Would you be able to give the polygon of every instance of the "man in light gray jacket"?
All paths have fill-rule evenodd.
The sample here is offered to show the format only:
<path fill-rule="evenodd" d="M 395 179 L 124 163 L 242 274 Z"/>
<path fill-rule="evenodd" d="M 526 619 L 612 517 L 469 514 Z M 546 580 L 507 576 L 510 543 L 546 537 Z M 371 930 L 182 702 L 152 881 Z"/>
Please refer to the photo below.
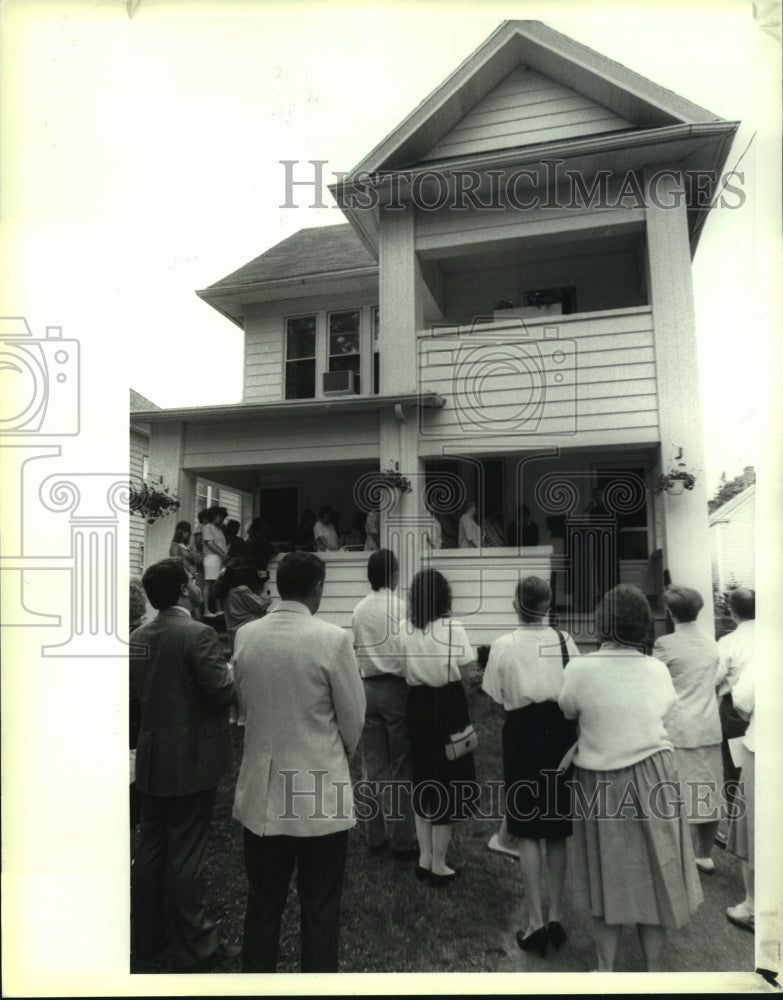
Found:
<path fill-rule="evenodd" d="M 240 707 L 246 718 L 243 759 L 237 783 L 233 815 L 243 824 L 248 893 L 243 946 L 243 972 L 276 972 L 281 919 L 295 863 L 302 924 L 301 972 L 337 972 L 340 903 L 349 830 L 355 823 L 348 759 L 358 745 L 365 714 L 365 698 L 350 632 L 314 617 L 321 601 L 325 575 L 325 563 L 312 553 L 288 553 L 278 566 L 276 582 L 281 599 L 264 618 L 241 626 L 235 639 L 234 668 Z"/>

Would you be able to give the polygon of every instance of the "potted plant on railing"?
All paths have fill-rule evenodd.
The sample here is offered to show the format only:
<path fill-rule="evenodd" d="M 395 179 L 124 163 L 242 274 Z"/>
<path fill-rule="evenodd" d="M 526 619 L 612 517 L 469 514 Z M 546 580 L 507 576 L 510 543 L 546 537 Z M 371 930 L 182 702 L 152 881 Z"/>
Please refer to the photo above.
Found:
<path fill-rule="evenodd" d="M 143 517 L 150 524 L 174 511 L 180 509 L 180 503 L 175 494 L 172 493 L 169 487 L 164 485 L 161 476 L 160 487 L 144 482 L 139 488 L 131 484 L 130 491 L 129 509 Z"/>
<path fill-rule="evenodd" d="M 654 491 L 657 495 L 665 492 L 671 495 L 680 495 L 686 490 L 693 490 L 696 482 L 696 477 L 687 467 L 683 459 L 682 447 L 678 449 L 678 453 L 673 460 L 669 471 L 661 474 L 655 484 Z"/>

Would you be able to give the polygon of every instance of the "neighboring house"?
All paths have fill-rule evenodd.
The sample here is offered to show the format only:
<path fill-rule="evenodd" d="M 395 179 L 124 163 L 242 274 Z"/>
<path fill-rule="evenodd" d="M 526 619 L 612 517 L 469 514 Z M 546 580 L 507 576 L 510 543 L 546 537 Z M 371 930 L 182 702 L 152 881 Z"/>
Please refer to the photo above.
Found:
<path fill-rule="evenodd" d="M 138 491 L 149 479 L 150 427 L 149 423 L 131 418 L 130 427 L 129 460 L 131 486 Z M 146 542 L 146 523 L 140 515 L 131 512 L 129 516 L 129 572 L 131 576 L 140 576 L 145 568 Z M 131 412 L 143 410 L 158 410 L 158 406 L 131 388 L 130 393 L 130 404 Z"/>
<path fill-rule="evenodd" d="M 744 489 L 713 512 L 709 518 L 709 529 L 713 587 L 722 594 L 731 585 L 740 585 L 755 589 L 755 505 L 756 495 L 755 472 L 750 465 L 743 472 L 746 484 Z"/>
<path fill-rule="evenodd" d="M 186 510 L 181 509 L 159 520 L 171 540 L 177 520 L 188 520 L 194 525 L 197 512 L 214 504 L 224 506 L 228 512 L 228 517 L 239 520 L 243 530 L 251 515 L 249 510 L 243 512 L 241 496 L 213 481 L 197 478 L 190 508 Z M 150 424 L 145 420 L 138 420 L 132 415 L 130 425 L 129 458 L 130 480 L 133 487 L 137 490 L 150 481 Z M 130 513 L 129 518 L 129 572 L 131 576 L 140 576 L 150 563 L 168 554 L 168 543 L 164 553 L 159 546 L 148 560 L 147 541 L 148 524 L 140 514 Z M 130 388 L 130 402 L 131 414 L 140 411 L 157 411 L 161 408 L 134 390 Z M 178 482 L 175 475 L 171 481 Z M 158 473 L 156 481 L 161 479 Z"/>
<path fill-rule="evenodd" d="M 275 539 L 290 539 L 303 508 L 331 504 L 348 528 L 357 509 L 368 510 L 367 475 L 391 468 L 411 480 L 411 492 L 391 491 L 381 504 L 383 541 L 401 553 L 404 583 L 429 554 L 424 546 L 427 490 L 450 538 L 466 498 L 507 526 L 524 502 L 539 530 L 539 546 L 441 550 L 430 558 L 452 580 L 456 609 L 477 642 L 489 640 L 510 626 L 510 592 L 521 573 L 555 574 L 558 607 L 589 642 L 592 585 L 601 591 L 618 574 L 655 596 L 666 572 L 712 599 L 704 481 L 682 495 L 654 495 L 650 487 L 679 450 L 690 468 L 704 468 L 698 376 L 690 261 L 737 127 L 538 22 L 506 21 L 345 178 L 330 188 L 348 223 L 339 226 L 302 230 L 197 294 L 246 333 L 242 403 L 135 413 L 152 426 L 150 466 L 176 484 L 181 498 L 193 497 L 200 476 L 240 492 L 245 506 L 269 520 Z M 330 556 L 322 613 L 345 626 L 366 585 L 365 556 L 342 551 Z M 149 535 L 158 556 L 165 548 L 167 532 L 152 525 Z M 685 171 L 700 171 L 700 190 Z M 294 179 L 306 180 L 306 162 Z"/>

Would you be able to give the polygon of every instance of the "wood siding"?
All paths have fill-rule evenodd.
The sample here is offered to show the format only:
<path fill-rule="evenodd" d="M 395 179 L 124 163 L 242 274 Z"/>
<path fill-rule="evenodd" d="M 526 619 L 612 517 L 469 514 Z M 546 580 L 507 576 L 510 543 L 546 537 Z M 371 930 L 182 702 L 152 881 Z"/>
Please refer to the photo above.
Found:
<path fill-rule="evenodd" d="M 564 436 L 580 441 L 582 436 L 597 431 L 605 444 L 627 441 L 629 430 L 639 434 L 638 441 L 655 439 L 658 423 L 656 378 L 651 310 L 647 307 L 557 318 L 552 322 L 528 321 L 526 330 L 496 323 L 470 333 L 468 328 L 457 328 L 454 336 L 443 334 L 435 339 L 425 332 L 418 340 L 422 390 L 437 392 L 448 400 L 443 410 L 423 411 L 421 425 L 422 439 L 462 439 L 461 446 L 470 445 L 470 438 L 494 437 L 497 445 L 504 438 L 510 447 L 525 448 L 542 438 Z"/>
<path fill-rule="evenodd" d="M 586 97 L 524 66 L 518 66 L 485 97 L 422 158 L 422 163 L 490 151 L 622 130 L 634 127 L 631 123 Z"/>
<path fill-rule="evenodd" d="M 325 416 L 232 421 L 186 425 L 183 468 L 204 469 L 257 467 L 284 464 L 324 463 L 330 461 L 359 461 L 365 459 L 377 460 L 379 445 L 379 427 L 377 414 L 362 413 L 353 415 L 333 415 Z"/>
<path fill-rule="evenodd" d="M 129 572 L 131 576 L 140 576 L 144 568 L 144 554 L 146 535 L 146 523 L 143 517 L 131 512 L 128 519 L 129 551 Z M 129 460 L 129 469 L 131 484 L 138 489 L 142 484 L 143 458 L 149 454 L 149 437 L 136 431 L 131 430 L 130 435 Z"/>
<path fill-rule="evenodd" d="M 755 489 L 747 497 L 739 496 L 743 501 L 726 514 L 721 507 L 710 517 L 710 531 L 712 571 L 713 584 L 722 592 L 732 583 L 755 589 Z"/>

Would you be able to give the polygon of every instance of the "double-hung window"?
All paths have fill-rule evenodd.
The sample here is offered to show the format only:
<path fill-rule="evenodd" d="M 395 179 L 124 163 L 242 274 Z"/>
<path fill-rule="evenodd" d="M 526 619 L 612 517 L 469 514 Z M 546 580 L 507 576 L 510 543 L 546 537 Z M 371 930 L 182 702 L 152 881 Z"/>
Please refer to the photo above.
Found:
<path fill-rule="evenodd" d="M 288 318 L 286 328 L 285 399 L 313 398 L 316 394 L 316 315 Z"/>
<path fill-rule="evenodd" d="M 360 390 L 360 372 L 361 352 L 360 347 L 361 325 L 361 310 L 348 310 L 350 311 L 332 312 L 328 314 L 328 372 L 341 372 L 350 371 L 354 373 L 354 389 L 357 394 Z"/>

